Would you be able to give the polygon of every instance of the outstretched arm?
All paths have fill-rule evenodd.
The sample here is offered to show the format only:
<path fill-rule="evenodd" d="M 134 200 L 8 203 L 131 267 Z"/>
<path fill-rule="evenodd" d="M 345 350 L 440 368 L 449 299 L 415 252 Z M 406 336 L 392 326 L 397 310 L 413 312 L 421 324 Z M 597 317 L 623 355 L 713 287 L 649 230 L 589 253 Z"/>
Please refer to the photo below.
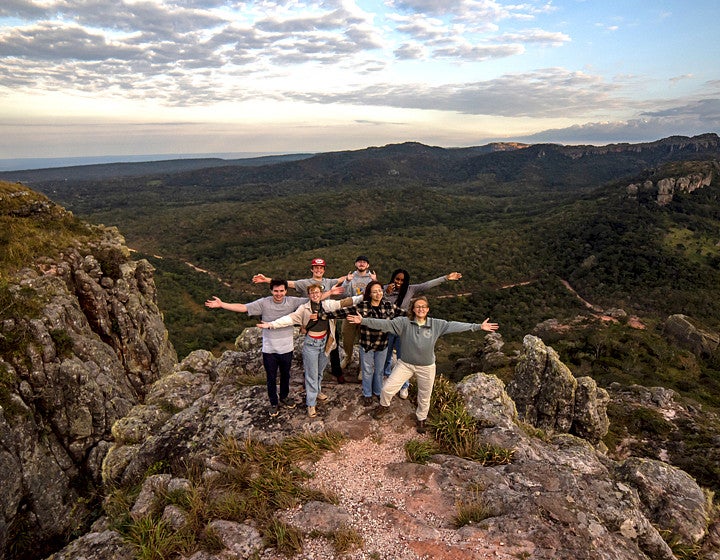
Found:
<path fill-rule="evenodd" d="M 226 303 L 221 300 L 216 296 L 213 297 L 205 301 L 205 306 L 209 308 L 219 308 L 231 311 L 238 312 L 247 312 L 247 308 L 245 304 L 237 303 Z"/>
<path fill-rule="evenodd" d="M 253 276 L 251 281 L 254 283 L 269 283 L 272 281 L 272 277 L 268 277 L 261 273 Z M 295 288 L 295 281 L 291 280 L 287 281 L 289 288 Z"/>

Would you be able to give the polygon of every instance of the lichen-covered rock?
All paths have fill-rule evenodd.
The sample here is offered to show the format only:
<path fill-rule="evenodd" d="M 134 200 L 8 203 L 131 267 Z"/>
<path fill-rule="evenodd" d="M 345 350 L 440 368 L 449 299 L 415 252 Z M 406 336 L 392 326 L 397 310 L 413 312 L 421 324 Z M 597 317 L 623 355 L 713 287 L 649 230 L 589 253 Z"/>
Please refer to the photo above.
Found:
<path fill-rule="evenodd" d="M 116 229 L 99 229 L 103 236 L 91 243 L 70 248 L 61 257 L 39 259 L 37 267 L 23 269 L 7 281 L 13 315 L 4 314 L 0 323 L 0 341 L 15 340 L 17 344 L 0 344 L 0 477 L 3 481 L 3 515 L 0 521 L 0 551 L 5 550 L 19 528 L 32 534 L 34 551 L 43 551 L 46 544 L 82 528 L 91 512 L 91 488 L 101 484 L 101 464 L 112 440 L 111 427 L 143 399 L 148 385 L 171 371 L 177 360 L 157 305 L 151 266 L 145 261 L 133 262 Z"/>
<path fill-rule="evenodd" d="M 515 403 L 520 418 L 536 427 L 554 432 L 572 433 L 597 444 L 607 432 L 609 425 L 606 409 L 609 402 L 608 393 L 588 377 L 576 379 L 551 347 L 546 346 L 540 338 L 528 334 L 523 340 L 523 349 L 517 363 L 513 380 L 508 385 L 508 393 Z"/>

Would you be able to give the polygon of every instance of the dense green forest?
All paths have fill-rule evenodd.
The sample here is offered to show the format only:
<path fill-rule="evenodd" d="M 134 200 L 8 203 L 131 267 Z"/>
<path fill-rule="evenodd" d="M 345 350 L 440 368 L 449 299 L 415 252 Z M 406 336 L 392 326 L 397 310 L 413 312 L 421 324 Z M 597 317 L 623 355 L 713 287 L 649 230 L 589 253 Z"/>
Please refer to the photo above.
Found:
<path fill-rule="evenodd" d="M 267 285 L 253 285 L 250 280 L 255 272 L 292 279 L 308 277 L 310 260 L 319 255 L 328 261 L 327 276 L 338 277 L 351 270 L 356 254 L 367 254 L 381 281 L 387 281 L 393 268 L 409 269 L 412 282 L 421 282 L 455 270 L 463 273 L 462 281 L 446 283 L 430 292 L 434 316 L 478 322 L 489 316 L 499 323 L 508 348 L 518 348 L 523 337 L 549 318 L 569 325 L 594 314 L 578 296 L 602 309 L 619 308 L 640 318 L 646 329 L 633 329 L 626 320 L 610 323 L 587 321 L 563 335 L 544 333 L 572 368 L 606 383 L 633 378 L 647 384 L 661 383 L 689 393 L 697 392 L 706 403 L 720 406 L 716 360 L 699 361 L 670 345 L 662 335 L 662 324 L 669 314 L 685 313 L 700 327 L 720 331 L 720 193 L 718 136 L 708 135 L 694 139 L 667 139 L 654 144 L 616 147 L 611 149 L 541 145 L 518 149 L 448 150 L 412 144 L 337 153 L 255 167 L 226 166 L 164 174 L 75 181 L 46 181 L 30 185 L 91 222 L 118 226 L 137 255 L 152 261 L 168 330 L 180 357 L 199 347 L 219 352 L 230 347 L 239 332 L 256 321 L 241 314 L 210 312 L 202 303 L 211 295 L 242 303 L 267 294 Z M 669 204 L 659 205 L 653 188 L 628 197 L 627 185 L 700 173 L 714 177 L 709 185 L 693 192 L 675 193 Z M 481 334 L 445 340 L 438 346 L 442 367 L 452 374 L 454 360 L 481 345 Z"/>

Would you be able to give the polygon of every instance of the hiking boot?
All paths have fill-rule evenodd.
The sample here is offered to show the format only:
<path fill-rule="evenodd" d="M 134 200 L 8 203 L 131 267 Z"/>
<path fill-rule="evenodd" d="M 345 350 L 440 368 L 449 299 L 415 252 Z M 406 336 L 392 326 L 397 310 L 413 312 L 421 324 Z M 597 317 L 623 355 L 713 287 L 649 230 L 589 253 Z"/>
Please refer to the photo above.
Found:
<path fill-rule="evenodd" d="M 321 392 L 317 395 L 317 400 L 322 401 L 324 401 L 328 399 L 328 396 L 325 394 Z"/>
<path fill-rule="evenodd" d="M 387 414 L 389 410 L 389 406 L 384 406 L 380 405 L 373 411 L 373 416 L 375 419 L 379 419 L 383 417 Z"/>
<path fill-rule="evenodd" d="M 421 434 L 425 434 L 426 432 L 426 421 L 424 420 L 418 420 L 417 423 L 416 429 L 417 433 Z"/>
<path fill-rule="evenodd" d="M 363 402 L 364 406 L 372 406 L 373 402 L 373 398 L 371 397 L 363 397 Z"/>
<path fill-rule="evenodd" d="M 309 418 L 313 418 L 317 416 L 316 407 L 314 406 L 308 406 L 307 409 L 307 414 Z"/>
<path fill-rule="evenodd" d="M 337 376 L 337 382 L 338 384 L 342 384 L 346 383 L 346 381 L 343 374 L 341 374 Z"/>
<path fill-rule="evenodd" d="M 409 395 L 409 391 L 407 387 L 405 387 L 400 389 L 398 396 L 402 399 L 407 399 Z"/>
<path fill-rule="evenodd" d="M 270 417 L 277 417 L 279 413 L 278 405 L 273 405 L 271 404 L 268 409 L 268 413 Z"/>
<path fill-rule="evenodd" d="M 280 399 L 280 404 L 284 407 L 288 409 L 292 409 L 296 408 L 296 403 L 294 399 L 292 397 L 288 396 L 288 397 Z"/>

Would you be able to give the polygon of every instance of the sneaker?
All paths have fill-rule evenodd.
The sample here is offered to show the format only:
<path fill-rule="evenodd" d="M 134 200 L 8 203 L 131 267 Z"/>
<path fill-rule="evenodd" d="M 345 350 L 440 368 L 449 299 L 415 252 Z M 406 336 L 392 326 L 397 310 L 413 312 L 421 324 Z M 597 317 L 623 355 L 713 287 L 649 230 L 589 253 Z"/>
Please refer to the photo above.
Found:
<path fill-rule="evenodd" d="M 325 394 L 321 392 L 317 395 L 317 400 L 322 401 L 324 401 L 328 399 L 328 396 Z"/>
<path fill-rule="evenodd" d="M 362 381 L 362 372 L 360 372 L 357 377 L 358 381 Z"/>
<path fill-rule="evenodd" d="M 378 419 L 383 417 L 387 414 L 389 410 L 389 406 L 384 406 L 380 405 L 374 410 L 373 415 L 374 419 Z"/>
<path fill-rule="evenodd" d="M 292 397 L 289 396 L 283 399 L 280 399 L 280 404 L 284 407 L 288 409 L 292 409 L 296 408 L 296 403 Z"/>
<path fill-rule="evenodd" d="M 308 406 L 307 409 L 307 414 L 309 418 L 313 418 L 317 416 L 316 407 L 312 406 Z"/>
<path fill-rule="evenodd" d="M 373 402 L 373 398 L 371 397 L 363 397 L 363 402 L 364 406 L 372 406 Z"/>
<path fill-rule="evenodd" d="M 418 420 L 417 423 L 416 429 L 418 434 L 425 434 L 426 432 L 426 421 L 424 420 Z"/>
<path fill-rule="evenodd" d="M 269 416 L 272 417 L 277 417 L 279 413 L 278 405 L 273 405 L 271 404 L 268 410 Z"/>
<path fill-rule="evenodd" d="M 407 387 L 404 387 L 403 389 L 402 387 L 399 393 L 399 397 L 402 399 L 407 399 L 409 395 L 409 392 Z"/>

